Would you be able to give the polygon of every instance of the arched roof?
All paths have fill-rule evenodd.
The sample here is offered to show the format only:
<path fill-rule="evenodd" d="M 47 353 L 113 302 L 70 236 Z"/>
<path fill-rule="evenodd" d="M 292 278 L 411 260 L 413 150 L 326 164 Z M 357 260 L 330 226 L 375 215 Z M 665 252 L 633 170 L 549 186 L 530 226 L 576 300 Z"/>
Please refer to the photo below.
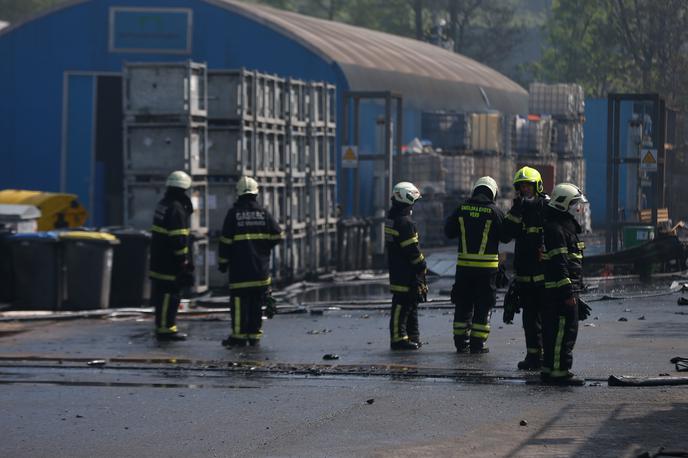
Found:
<path fill-rule="evenodd" d="M 521 86 L 500 73 L 472 59 L 427 43 L 412 39 L 254 4 L 245 3 L 235 0 L 201 0 L 207 3 L 226 9 L 263 25 L 297 42 L 331 64 L 338 66 L 344 75 L 351 90 L 360 91 L 393 91 L 402 95 L 406 104 L 425 110 L 435 110 L 480 111 L 492 109 L 510 113 L 526 113 L 528 94 Z M 34 20 L 64 8 L 93 0 L 72 0 L 48 10 L 30 19 Z M 0 35 L 23 25 L 19 22 L 0 31 Z"/>
<path fill-rule="evenodd" d="M 346 77 L 351 90 L 391 90 L 402 94 L 405 101 L 430 109 L 452 109 L 447 104 L 459 102 L 457 109 L 474 110 L 494 109 L 515 113 L 525 113 L 527 109 L 527 91 L 504 75 L 472 59 L 424 42 L 345 24 L 276 9 L 261 5 L 243 3 L 235 0 L 204 0 L 224 7 L 273 29 L 298 42 L 328 61 L 338 65 Z"/>

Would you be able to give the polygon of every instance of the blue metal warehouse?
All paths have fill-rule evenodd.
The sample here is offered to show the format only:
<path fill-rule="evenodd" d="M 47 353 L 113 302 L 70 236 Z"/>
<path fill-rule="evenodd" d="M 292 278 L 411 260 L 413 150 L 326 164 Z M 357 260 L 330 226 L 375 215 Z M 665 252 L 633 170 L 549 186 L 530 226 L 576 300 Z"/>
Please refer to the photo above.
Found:
<path fill-rule="evenodd" d="M 76 0 L 28 21 L 0 30 L 0 158 L 0 186 L 76 193 L 91 212 L 94 224 L 109 223 L 101 210 L 108 200 L 117 198 L 107 191 L 117 177 L 115 161 L 121 161 L 121 73 L 124 62 L 176 61 L 191 60 L 207 63 L 209 69 L 248 68 L 299 79 L 326 81 L 337 85 L 339 122 L 344 91 L 392 91 L 402 95 L 404 106 L 404 142 L 420 135 L 420 113 L 433 110 L 527 112 L 527 92 L 508 78 L 477 62 L 426 43 L 264 7 L 227 0 Z M 361 149 L 375 148 L 375 120 L 382 107 L 369 103 L 361 113 Z M 361 187 L 367 186 L 364 174 Z"/>

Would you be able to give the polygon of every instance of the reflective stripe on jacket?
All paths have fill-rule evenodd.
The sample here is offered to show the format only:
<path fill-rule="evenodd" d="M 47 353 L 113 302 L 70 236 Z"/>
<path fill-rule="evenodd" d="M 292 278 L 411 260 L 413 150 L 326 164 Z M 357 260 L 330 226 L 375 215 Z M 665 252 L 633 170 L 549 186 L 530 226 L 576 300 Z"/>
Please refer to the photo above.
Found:
<path fill-rule="evenodd" d="M 271 249 L 284 239 L 284 234 L 274 217 L 255 200 L 255 196 L 245 195 L 240 197 L 226 215 L 220 240 L 219 255 L 218 263 L 228 265 L 229 275 L 229 286 L 231 290 L 241 290 L 249 288 L 258 288 L 265 289 L 271 284 L 270 269 Z"/>
<path fill-rule="evenodd" d="M 425 257 L 420 249 L 419 236 L 415 225 L 410 216 L 411 207 L 394 204 L 388 213 L 388 217 L 384 228 L 389 271 L 390 283 L 390 291 L 394 293 L 408 293 L 416 290 L 420 279 L 424 276 L 426 269 Z"/>
<path fill-rule="evenodd" d="M 459 205 L 446 221 L 445 226 L 445 234 L 449 239 L 459 238 L 458 246 L 457 269 L 483 269 L 487 271 L 497 270 L 499 262 L 498 247 L 501 238 L 505 238 L 503 224 L 503 214 L 491 199 L 480 194 Z"/>
<path fill-rule="evenodd" d="M 545 273 L 545 289 L 555 294 L 560 300 L 565 300 L 582 289 L 582 267 L 584 243 L 579 240 L 578 235 L 581 231 L 580 226 L 570 214 L 558 211 L 548 207 L 546 211 L 546 219 L 544 237 L 546 251 L 544 255 Z"/>
<path fill-rule="evenodd" d="M 191 264 L 189 219 L 193 209 L 190 199 L 186 195 L 183 190 L 176 188 L 168 188 L 165 195 L 155 208 L 153 223 L 151 229 L 152 236 L 151 245 L 149 277 L 156 280 L 174 282 L 186 264 Z"/>
<path fill-rule="evenodd" d="M 516 273 L 516 281 L 523 283 L 535 283 L 544 284 L 544 265 L 541 256 L 544 251 L 544 211 L 548 200 L 547 196 L 540 195 L 532 199 L 524 199 L 513 205 L 505 218 L 505 232 L 510 240 L 515 238 L 514 257 L 514 269 Z"/>

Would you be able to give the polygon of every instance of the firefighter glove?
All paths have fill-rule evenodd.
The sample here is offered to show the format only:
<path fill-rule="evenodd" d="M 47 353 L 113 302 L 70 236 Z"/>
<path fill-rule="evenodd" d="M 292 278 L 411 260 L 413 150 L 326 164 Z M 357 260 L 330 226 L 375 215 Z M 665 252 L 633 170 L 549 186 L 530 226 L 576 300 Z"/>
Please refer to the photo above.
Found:
<path fill-rule="evenodd" d="M 499 266 L 496 277 L 496 287 L 499 288 L 504 288 L 508 286 L 509 286 L 509 278 L 506 272 L 506 269 L 503 263 L 499 265 Z"/>
<path fill-rule="evenodd" d="M 577 299 L 578 303 L 578 308 L 579 320 L 582 321 L 586 319 L 590 316 L 592 310 L 590 306 L 585 302 L 581 299 L 579 298 Z"/>
<path fill-rule="evenodd" d="M 417 302 L 420 303 L 427 302 L 427 298 L 428 288 L 427 284 L 424 281 L 418 284 L 417 295 Z"/>
<path fill-rule="evenodd" d="M 504 298 L 503 322 L 506 324 L 512 324 L 516 313 L 520 313 L 520 298 L 518 292 L 517 282 L 515 280 L 510 283 L 509 288 Z"/>
<path fill-rule="evenodd" d="M 265 310 L 265 315 L 268 319 L 272 319 L 277 312 L 276 301 L 273 297 L 271 289 L 267 289 L 265 293 L 263 300 L 264 300 Z"/>

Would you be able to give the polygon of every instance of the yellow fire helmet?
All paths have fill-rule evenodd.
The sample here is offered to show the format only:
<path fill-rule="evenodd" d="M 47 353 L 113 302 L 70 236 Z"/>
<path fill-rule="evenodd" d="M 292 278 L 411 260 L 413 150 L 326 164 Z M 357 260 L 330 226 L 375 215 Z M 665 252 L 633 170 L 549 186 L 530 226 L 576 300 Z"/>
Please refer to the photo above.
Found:
<path fill-rule="evenodd" d="M 535 185 L 535 190 L 537 194 L 544 194 L 544 187 L 541 175 L 536 169 L 526 166 L 517 171 L 514 177 L 513 184 L 516 189 L 520 183 L 531 183 Z"/>

